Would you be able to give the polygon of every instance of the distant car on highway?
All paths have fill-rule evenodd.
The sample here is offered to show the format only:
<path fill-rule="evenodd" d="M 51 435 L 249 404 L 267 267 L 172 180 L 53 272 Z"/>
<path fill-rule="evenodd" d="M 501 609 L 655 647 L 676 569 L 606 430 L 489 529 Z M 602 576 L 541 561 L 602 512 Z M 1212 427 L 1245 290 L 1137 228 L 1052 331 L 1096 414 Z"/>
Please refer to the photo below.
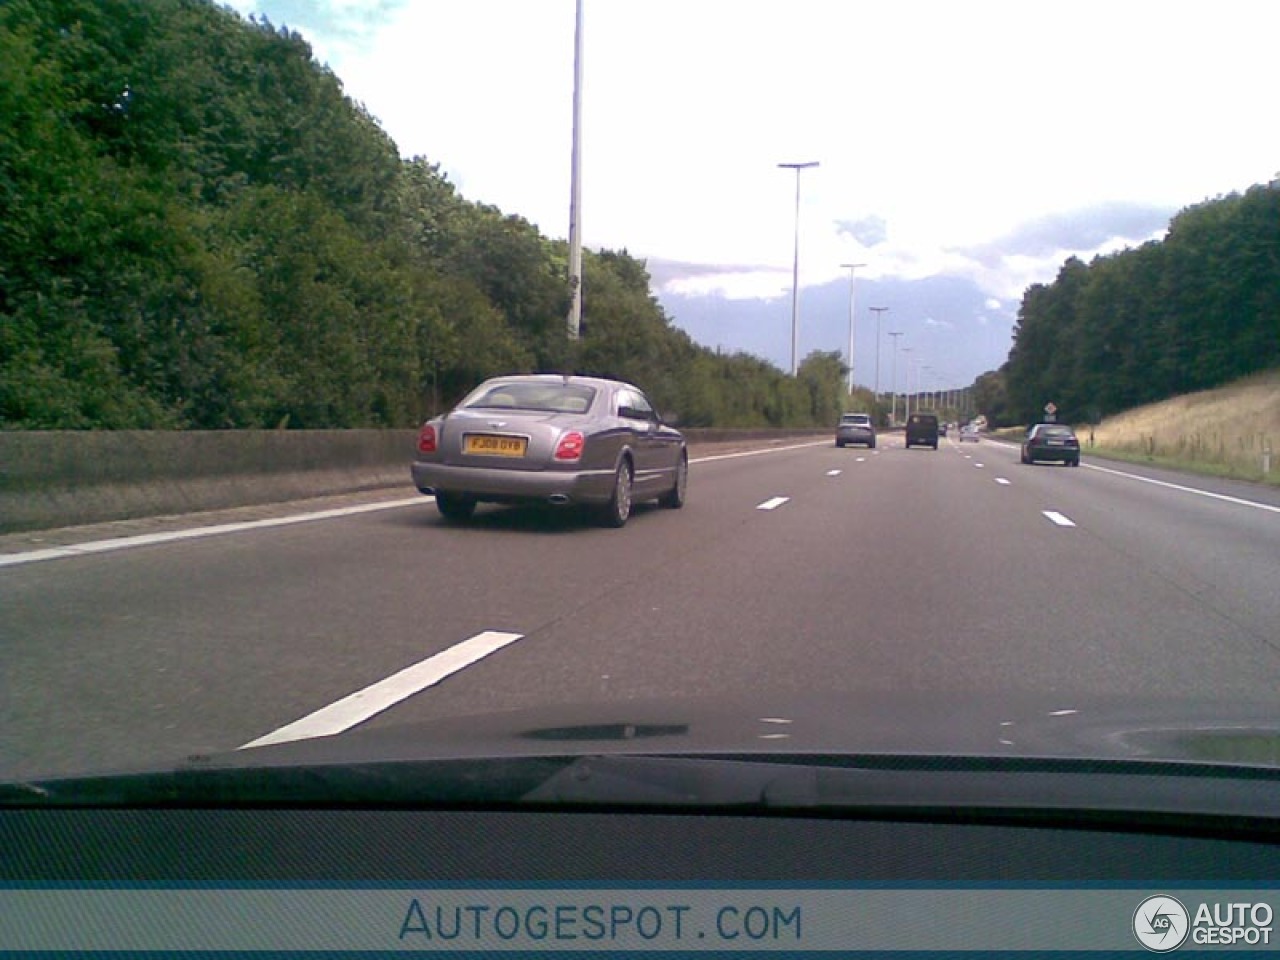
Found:
<path fill-rule="evenodd" d="M 978 427 L 972 424 L 966 424 L 960 428 L 959 435 L 960 442 L 980 442 L 980 433 Z"/>
<path fill-rule="evenodd" d="M 938 426 L 938 433 L 940 437 L 946 437 L 948 434 L 948 424 L 944 422 L 940 422 Z"/>
<path fill-rule="evenodd" d="M 848 413 L 843 415 L 836 429 L 835 445 L 840 449 L 847 444 L 864 444 L 869 448 L 876 448 L 876 432 L 870 415 L 863 413 Z"/>
<path fill-rule="evenodd" d="M 688 461 L 685 439 L 679 431 L 664 423 L 644 393 L 631 384 L 606 379 L 556 375 L 524 375 L 493 378 L 479 385 L 450 412 L 422 424 L 411 472 L 420 492 L 434 495 L 439 512 L 448 520 L 467 520 L 479 502 L 588 505 L 605 526 L 620 527 L 628 521 L 634 503 L 655 499 L 668 508 L 681 508 L 686 497 Z"/>
<path fill-rule="evenodd" d="M 905 430 L 905 446 L 909 448 L 916 445 L 923 446 L 931 446 L 935 451 L 938 447 L 938 440 L 939 432 L 937 415 L 930 413 L 913 413 L 908 419 Z"/>
<path fill-rule="evenodd" d="M 1037 461 L 1056 461 L 1078 468 L 1080 461 L 1080 451 L 1078 439 L 1070 426 L 1059 424 L 1042 424 L 1034 425 L 1029 429 L 1021 447 L 1021 463 L 1031 464 Z"/>

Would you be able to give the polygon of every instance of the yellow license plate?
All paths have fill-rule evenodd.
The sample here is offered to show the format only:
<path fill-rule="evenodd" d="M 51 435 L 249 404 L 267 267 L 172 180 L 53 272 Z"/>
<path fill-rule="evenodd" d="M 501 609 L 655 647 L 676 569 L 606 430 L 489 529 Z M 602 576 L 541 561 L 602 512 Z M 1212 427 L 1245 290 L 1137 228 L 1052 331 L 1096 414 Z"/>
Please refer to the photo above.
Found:
<path fill-rule="evenodd" d="M 526 452 L 528 439 L 521 437 L 469 434 L 464 437 L 464 453 L 479 455 L 513 457 L 523 457 Z"/>

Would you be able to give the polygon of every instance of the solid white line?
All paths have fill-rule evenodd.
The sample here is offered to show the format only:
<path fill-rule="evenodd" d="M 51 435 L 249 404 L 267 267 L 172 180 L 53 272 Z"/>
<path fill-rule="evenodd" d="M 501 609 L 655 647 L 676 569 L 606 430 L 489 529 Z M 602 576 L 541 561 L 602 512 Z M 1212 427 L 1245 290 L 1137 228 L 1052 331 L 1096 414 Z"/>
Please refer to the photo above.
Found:
<path fill-rule="evenodd" d="M 0 568 L 121 550 L 142 546 L 174 542 L 342 517 L 433 502 L 433 497 L 419 495 L 409 498 L 345 507 L 288 516 L 113 538 L 9 554 L 0 554 Z M 691 459 L 692 464 L 826 445 L 826 440 L 807 443 Z"/>
<path fill-rule="evenodd" d="M 0 568 L 127 549 L 135 547 L 180 541 L 354 515 L 433 502 L 431 497 L 419 495 L 415 497 L 259 520 L 238 522 L 108 539 L 9 554 L 0 554 Z M 692 463 L 702 463 L 827 445 L 827 441 L 814 441 L 805 443 L 690 459 Z"/>
<path fill-rule="evenodd" d="M 826 472 L 826 476 L 833 477 L 841 475 L 842 470 L 838 469 L 834 469 Z"/>
<path fill-rule="evenodd" d="M 285 726 L 240 747 L 246 749 L 273 744 L 334 735 L 343 732 L 493 653 L 520 639 L 522 634 L 493 631 L 485 631 Z"/>
<path fill-rule="evenodd" d="M 690 464 L 702 463 L 760 455 L 807 448 L 817 446 L 828 446 L 830 441 L 823 440 L 785 446 L 774 447 L 695 458 L 691 458 Z"/>
<path fill-rule="evenodd" d="M 1010 481 L 1008 479 L 1001 477 L 996 477 L 995 482 L 1002 485 L 1010 485 Z"/>
<path fill-rule="evenodd" d="M 1051 521 L 1056 524 L 1063 527 L 1073 527 L 1077 525 L 1064 515 L 1055 511 L 1042 511 L 1042 514 Z"/>
<path fill-rule="evenodd" d="M 289 516 L 130 536 L 56 547 L 20 553 L 0 555 L 0 567 L 120 550 L 140 546 L 178 541 L 335 518 L 420 504 L 424 502 L 422 495 L 412 498 L 346 507 Z"/>
<path fill-rule="evenodd" d="M 1280 507 L 1222 494 L 1168 482 L 1099 466 L 1089 463 L 1081 463 L 1082 467 L 1113 475 L 1130 479 L 1182 492 L 1270 512 L 1280 514 Z"/>
<path fill-rule="evenodd" d="M 789 501 L 790 497 L 775 497 L 758 505 L 756 509 L 769 511 L 773 510 Z"/>
<path fill-rule="evenodd" d="M 1146 483 L 1173 490 L 1274 513 L 1280 514 L 1280 506 L 1271 505 L 1174 483 L 1134 474 L 1085 462 L 1081 462 L 1081 467 L 1116 476 Z M 993 440 L 991 442 L 1019 450 L 1019 445 Z"/>

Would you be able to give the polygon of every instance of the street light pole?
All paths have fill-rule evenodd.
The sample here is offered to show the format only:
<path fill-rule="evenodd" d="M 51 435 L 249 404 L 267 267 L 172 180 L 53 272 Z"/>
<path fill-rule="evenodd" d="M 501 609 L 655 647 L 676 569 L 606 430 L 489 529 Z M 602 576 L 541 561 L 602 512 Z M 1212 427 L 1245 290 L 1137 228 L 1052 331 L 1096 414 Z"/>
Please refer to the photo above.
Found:
<path fill-rule="evenodd" d="M 572 106 L 571 197 L 569 236 L 569 280 L 571 300 L 568 322 L 568 336 L 571 341 L 579 340 L 582 305 L 582 265 L 580 140 L 583 27 L 583 0 L 576 0 L 574 50 L 574 72 Z"/>
<path fill-rule="evenodd" d="M 840 267 L 849 269 L 850 273 L 849 298 L 848 380 L 847 393 L 852 394 L 854 387 L 854 350 L 855 318 L 855 293 L 854 289 L 856 269 L 867 265 L 863 263 L 844 263 Z"/>
<path fill-rule="evenodd" d="M 878 403 L 880 399 L 880 365 L 881 343 L 881 325 L 882 313 L 888 311 L 888 307 L 872 307 L 869 309 L 877 315 L 876 338 L 875 388 L 875 398 Z"/>
<path fill-rule="evenodd" d="M 904 419 L 910 421 L 911 411 L 911 388 L 912 376 L 911 378 L 913 358 L 909 356 L 906 359 L 906 367 L 904 401 Z M 913 352 L 913 348 L 902 348 L 903 354 L 909 354 Z"/>
<path fill-rule="evenodd" d="M 902 336 L 902 332 L 895 332 L 891 331 L 888 335 L 894 339 L 894 345 L 892 369 L 892 388 L 891 417 L 890 421 L 891 427 L 896 421 L 896 404 L 897 400 L 896 385 L 896 364 L 898 353 L 898 338 Z"/>
<path fill-rule="evenodd" d="M 793 269 L 791 355 L 791 373 L 794 378 L 798 371 L 798 320 L 799 316 L 798 297 L 799 290 L 798 283 L 800 192 L 800 174 L 802 170 L 819 166 L 818 160 L 798 163 L 778 163 L 779 168 L 793 169 L 796 175 L 795 202 L 795 215 Z"/>

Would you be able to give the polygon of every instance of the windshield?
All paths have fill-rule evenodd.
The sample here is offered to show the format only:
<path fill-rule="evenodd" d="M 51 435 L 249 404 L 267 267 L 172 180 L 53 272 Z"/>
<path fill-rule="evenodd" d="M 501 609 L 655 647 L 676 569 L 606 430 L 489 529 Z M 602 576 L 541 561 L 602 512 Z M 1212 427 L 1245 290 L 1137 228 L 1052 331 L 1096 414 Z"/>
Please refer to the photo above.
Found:
<path fill-rule="evenodd" d="M 584 413 L 590 408 L 596 392 L 594 388 L 564 383 L 501 383 L 480 389 L 460 404 L 463 409 L 474 408 L 489 408 L 514 409 L 547 412 Z"/>
<path fill-rule="evenodd" d="M 6 0 L 0 14 L 0 780 L 258 759 L 287 744 L 341 752 L 354 735 L 450 726 L 450 739 L 406 736 L 407 749 L 465 753 L 483 730 L 488 751 L 764 751 L 1016 756 L 1108 755 L 1274 767 L 1280 649 L 1280 125 L 1275 122 L 1280 4 L 1226 0 L 1217 4 L 584 0 L 580 35 L 575 1 Z M 512 714 L 523 724 L 502 738 L 474 718 Z"/>

